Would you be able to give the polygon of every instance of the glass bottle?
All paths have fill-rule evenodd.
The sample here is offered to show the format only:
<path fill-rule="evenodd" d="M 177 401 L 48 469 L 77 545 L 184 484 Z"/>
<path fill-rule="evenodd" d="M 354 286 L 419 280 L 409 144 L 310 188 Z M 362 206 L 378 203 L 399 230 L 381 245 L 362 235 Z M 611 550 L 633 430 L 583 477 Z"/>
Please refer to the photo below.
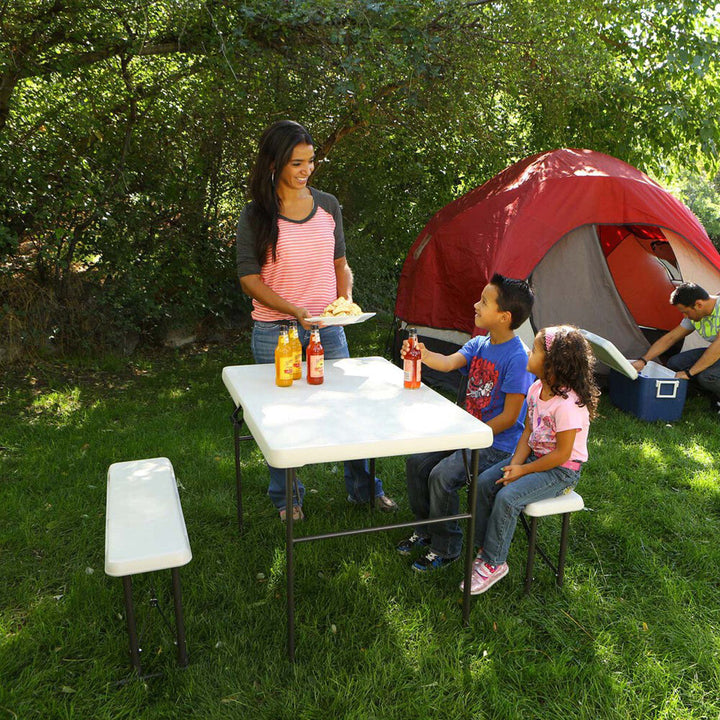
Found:
<path fill-rule="evenodd" d="M 405 354 L 403 362 L 404 376 L 404 387 L 408 389 L 416 389 L 420 387 L 421 383 L 421 378 L 422 354 L 418 344 L 417 332 L 415 328 L 409 328 L 408 341 L 408 348 Z"/>
<path fill-rule="evenodd" d="M 306 350 L 307 370 L 307 383 L 317 385 L 322 384 L 324 380 L 324 351 L 320 340 L 319 325 L 313 325 L 311 331 L 311 338 Z"/>
<path fill-rule="evenodd" d="M 289 334 L 290 346 L 293 352 L 293 380 L 301 379 L 302 375 L 302 346 L 300 341 L 298 332 L 297 321 L 291 320 L 289 328 Z"/>
<path fill-rule="evenodd" d="M 291 386 L 293 381 L 293 354 L 290 345 L 287 327 L 283 326 L 278 337 L 278 343 L 275 349 L 275 377 L 276 385 L 283 387 Z"/>

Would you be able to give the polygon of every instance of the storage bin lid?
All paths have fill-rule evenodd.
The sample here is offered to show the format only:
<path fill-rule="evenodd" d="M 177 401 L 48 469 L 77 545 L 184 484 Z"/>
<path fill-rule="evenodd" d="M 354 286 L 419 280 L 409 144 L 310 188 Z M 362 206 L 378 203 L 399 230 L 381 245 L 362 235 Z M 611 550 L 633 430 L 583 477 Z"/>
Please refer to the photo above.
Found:
<path fill-rule="evenodd" d="M 633 380 L 637 379 L 639 373 L 622 354 L 612 342 L 589 331 L 581 329 L 581 332 L 591 345 L 598 360 Z"/>

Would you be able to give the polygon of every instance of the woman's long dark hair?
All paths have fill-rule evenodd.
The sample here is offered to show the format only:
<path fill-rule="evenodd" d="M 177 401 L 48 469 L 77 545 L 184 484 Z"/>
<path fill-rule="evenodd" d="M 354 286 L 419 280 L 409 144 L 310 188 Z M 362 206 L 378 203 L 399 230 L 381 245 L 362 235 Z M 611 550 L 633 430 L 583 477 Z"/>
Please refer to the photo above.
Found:
<path fill-rule="evenodd" d="M 268 248 L 272 250 L 272 257 L 275 261 L 278 235 L 278 224 L 279 205 L 275 187 L 276 178 L 291 159 L 294 147 L 299 144 L 314 144 L 311 136 L 303 126 L 296 122 L 288 120 L 283 120 L 275 123 L 266 129 L 260 139 L 258 153 L 250 178 L 250 194 L 253 201 L 249 208 L 249 221 L 255 237 L 255 253 L 261 266 L 266 262 Z"/>
<path fill-rule="evenodd" d="M 596 417 L 600 391 L 594 379 L 595 358 L 590 344 L 576 326 L 563 325 L 553 328 L 552 342 L 548 351 L 546 343 L 546 327 L 541 332 L 541 342 L 546 350 L 544 362 L 545 378 L 553 394 L 568 398 L 567 390 L 573 390 L 578 396 L 578 406 L 587 406 L 591 420 Z"/>

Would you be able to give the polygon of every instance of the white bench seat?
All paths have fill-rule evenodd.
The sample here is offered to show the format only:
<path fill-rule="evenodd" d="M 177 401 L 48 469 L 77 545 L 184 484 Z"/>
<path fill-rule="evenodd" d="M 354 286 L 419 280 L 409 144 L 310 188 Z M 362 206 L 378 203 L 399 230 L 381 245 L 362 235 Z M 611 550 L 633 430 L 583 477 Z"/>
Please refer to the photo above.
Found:
<path fill-rule="evenodd" d="M 115 463 L 108 469 L 105 562 L 105 570 L 108 575 L 117 577 L 183 566 L 191 560 L 192 556 L 172 465 L 166 457 Z"/>
<path fill-rule="evenodd" d="M 181 666 L 187 665 L 181 589 L 178 568 L 188 563 L 192 556 L 173 468 L 168 458 L 161 457 L 115 463 L 110 466 L 107 477 L 106 532 L 105 547 L 105 570 L 108 575 L 122 578 L 132 665 L 142 678 L 139 647 L 132 594 L 132 574 L 171 569 L 177 639 L 178 661 Z"/>
<path fill-rule="evenodd" d="M 524 509 L 521 518 L 528 537 L 528 555 L 526 564 L 525 593 L 529 593 L 533 578 L 534 561 L 536 550 L 555 575 L 558 588 L 563 585 L 565 563 L 569 536 L 569 522 L 571 513 L 584 509 L 584 500 L 575 490 L 556 496 L 528 504 Z M 559 514 L 562 518 L 560 544 L 557 566 L 553 563 L 547 555 L 537 544 L 537 527 L 539 518 Z M 530 518 L 530 524 L 526 521 L 526 516 Z"/>

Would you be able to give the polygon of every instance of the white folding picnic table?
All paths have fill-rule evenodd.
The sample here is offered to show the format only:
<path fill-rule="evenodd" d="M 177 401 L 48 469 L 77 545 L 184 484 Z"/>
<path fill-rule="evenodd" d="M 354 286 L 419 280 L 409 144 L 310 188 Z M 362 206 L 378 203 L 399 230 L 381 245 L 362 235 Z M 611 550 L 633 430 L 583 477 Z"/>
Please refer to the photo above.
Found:
<path fill-rule="evenodd" d="M 286 507 L 292 508 L 292 493 L 297 468 L 309 464 L 467 448 L 472 451 L 471 467 L 470 512 L 451 517 L 468 520 L 466 544 L 463 621 L 469 623 L 470 593 L 476 499 L 477 450 L 492 444 L 492 432 L 489 427 L 446 398 L 424 385 L 414 391 L 403 388 L 403 371 L 382 357 L 361 357 L 326 361 L 323 385 L 309 385 L 304 378 L 286 389 L 275 386 L 273 364 L 234 366 L 223 368 L 222 377 L 236 407 L 234 413 L 238 507 L 238 521 L 242 529 L 241 482 L 239 455 L 240 428 L 244 422 L 256 441 L 269 465 L 286 469 Z M 292 512 L 288 512 L 286 525 L 288 643 L 289 657 L 294 660 L 294 544 L 303 542 L 418 525 L 416 521 L 295 538 Z M 449 519 L 441 517 L 425 524 Z"/>

